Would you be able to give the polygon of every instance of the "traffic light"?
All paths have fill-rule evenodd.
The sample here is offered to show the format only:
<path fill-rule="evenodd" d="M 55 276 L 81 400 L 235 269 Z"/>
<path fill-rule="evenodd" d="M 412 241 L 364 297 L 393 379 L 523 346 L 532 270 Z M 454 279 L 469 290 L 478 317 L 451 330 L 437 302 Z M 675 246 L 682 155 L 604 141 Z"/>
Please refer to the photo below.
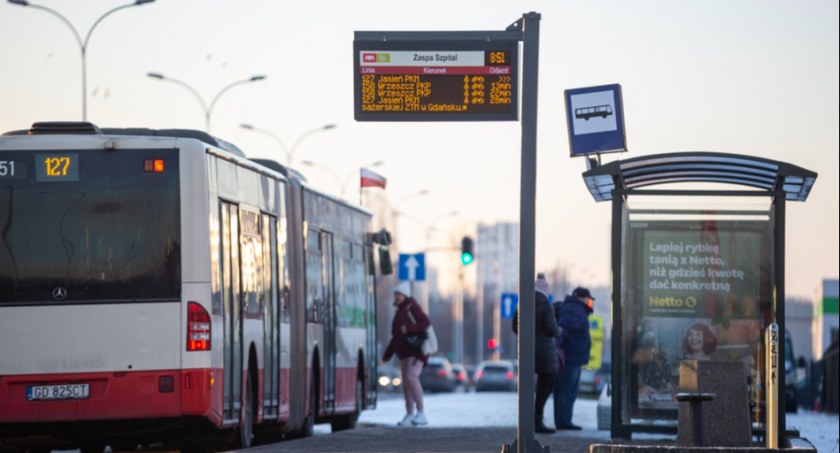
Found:
<path fill-rule="evenodd" d="M 472 238 L 468 237 L 464 237 L 461 242 L 461 261 L 464 266 L 471 264 L 475 260 L 474 251 L 474 243 Z"/>
<path fill-rule="evenodd" d="M 493 350 L 495 350 L 496 349 L 498 345 L 498 341 L 494 338 L 491 338 L 487 340 L 487 345 L 488 349 Z"/>

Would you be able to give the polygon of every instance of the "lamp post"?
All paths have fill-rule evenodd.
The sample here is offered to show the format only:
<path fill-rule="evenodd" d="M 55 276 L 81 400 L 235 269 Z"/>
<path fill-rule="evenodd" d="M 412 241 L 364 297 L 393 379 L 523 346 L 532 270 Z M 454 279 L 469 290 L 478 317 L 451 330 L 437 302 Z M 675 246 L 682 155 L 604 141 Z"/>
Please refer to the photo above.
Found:
<path fill-rule="evenodd" d="M 297 138 L 290 148 L 279 136 L 268 130 L 246 123 L 244 123 L 239 126 L 244 129 L 259 132 L 269 136 L 275 140 L 281 147 L 286 154 L 287 158 L 286 164 L 290 167 L 292 166 L 293 158 L 295 151 L 302 140 L 309 136 L 318 132 L 334 129 L 338 125 L 330 123 L 306 132 Z"/>
<path fill-rule="evenodd" d="M 398 215 L 400 214 L 399 207 L 407 201 L 412 198 L 429 194 L 430 191 L 427 189 L 422 189 L 422 190 L 412 193 L 405 196 L 396 203 L 395 203 L 393 208 L 394 212 Z"/>
<path fill-rule="evenodd" d="M 208 133 L 210 132 L 210 120 L 213 108 L 222 94 L 234 87 L 238 85 L 259 81 L 266 79 L 265 75 L 254 75 L 249 78 L 236 81 L 231 83 L 223 88 L 216 94 L 208 105 L 197 91 L 189 85 L 183 81 L 166 76 L 160 73 L 150 72 L 146 74 L 148 77 L 171 82 L 183 87 L 195 96 L 199 100 L 205 115 L 205 128 Z"/>
<path fill-rule="evenodd" d="M 461 213 L 457 210 L 456 210 L 443 214 L 437 217 L 428 223 L 426 230 L 427 241 L 430 241 L 431 237 L 431 232 L 438 229 L 434 226 L 440 222 L 447 219 L 458 216 Z"/>
<path fill-rule="evenodd" d="M 53 9 L 40 5 L 32 4 L 25 0 L 8 0 L 9 3 L 33 8 L 45 11 L 57 17 L 69 27 L 73 33 L 81 52 L 82 82 L 82 97 L 83 121 L 87 121 L 87 104 L 86 100 L 87 96 L 86 59 L 86 53 L 88 44 L 93 31 L 104 18 L 119 10 L 135 6 L 140 6 L 144 4 L 153 2 L 155 0 L 137 0 L 132 3 L 119 6 L 108 11 L 98 18 L 91 27 L 83 40 L 79 32 L 68 19 Z"/>
<path fill-rule="evenodd" d="M 335 180 L 339 188 L 339 191 L 342 191 L 342 182 L 340 178 L 337 173 L 325 165 L 319 164 L 309 160 L 303 160 L 300 162 L 304 165 L 322 169 L 331 175 Z"/>

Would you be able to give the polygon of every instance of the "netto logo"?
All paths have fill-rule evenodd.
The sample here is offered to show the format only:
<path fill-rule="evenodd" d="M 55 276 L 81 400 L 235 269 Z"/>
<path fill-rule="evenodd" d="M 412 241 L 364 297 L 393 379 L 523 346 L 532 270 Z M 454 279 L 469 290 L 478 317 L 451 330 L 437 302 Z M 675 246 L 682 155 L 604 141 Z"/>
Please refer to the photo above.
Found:
<path fill-rule="evenodd" d="M 68 295 L 68 292 L 66 288 L 62 287 L 57 287 L 52 290 L 52 296 L 54 300 L 58 301 L 62 301 L 66 299 Z"/>

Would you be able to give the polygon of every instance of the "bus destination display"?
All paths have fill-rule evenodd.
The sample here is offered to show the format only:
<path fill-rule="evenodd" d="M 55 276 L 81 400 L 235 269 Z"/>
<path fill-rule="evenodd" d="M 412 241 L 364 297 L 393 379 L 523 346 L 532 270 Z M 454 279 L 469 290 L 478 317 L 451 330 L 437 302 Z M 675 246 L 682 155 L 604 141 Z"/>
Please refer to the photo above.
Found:
<path fill-rule="evenodd" d="M 0 180 L 26 180 L 30 178 L 32 168 L 34 168 L 34 179 L 39 182 L 56 181 L 78 181 L 79 177 L 78 153 L 39 153 L 32 155 L 19 155 L 15 153 L 10 153 L 4 158 L 0 158 Z"/>
<path fill-rule="evenodd" d="M 448 121 L 517 120 L 517 78 L 516 47 L 502 44 L 492 48 L 473 50 L 381 50 L 363 48 L 357 48 L 356 99 L 355 119 L 362 121 Z"/>

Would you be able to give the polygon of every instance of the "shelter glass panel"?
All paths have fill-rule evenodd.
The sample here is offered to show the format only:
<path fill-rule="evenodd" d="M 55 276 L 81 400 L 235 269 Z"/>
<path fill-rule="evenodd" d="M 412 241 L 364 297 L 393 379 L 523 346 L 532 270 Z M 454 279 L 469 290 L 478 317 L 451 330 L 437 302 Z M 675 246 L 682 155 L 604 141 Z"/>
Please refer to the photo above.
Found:
<path fill-rule="evenodd" d="M 678 405 L 675 396 L 678 391 L 680 360 L 687 359 L 745 362 L 749 371 L 746 384 L 755 424 L 761 421 L 764 350 L 762 332 L 773 319 L 774 284 L 772 203 L 762 198 L 735 200 L 731 197 L 717 204 L 714 199 L 668 197 L 667 201 L 654 201 L 650 196 L 629 197 L 622 211 L 621 290 L 621 377 L 624 382 L 620 405 L 622 424 L 634 427 L 655 426 L 676 426 Z"/>

